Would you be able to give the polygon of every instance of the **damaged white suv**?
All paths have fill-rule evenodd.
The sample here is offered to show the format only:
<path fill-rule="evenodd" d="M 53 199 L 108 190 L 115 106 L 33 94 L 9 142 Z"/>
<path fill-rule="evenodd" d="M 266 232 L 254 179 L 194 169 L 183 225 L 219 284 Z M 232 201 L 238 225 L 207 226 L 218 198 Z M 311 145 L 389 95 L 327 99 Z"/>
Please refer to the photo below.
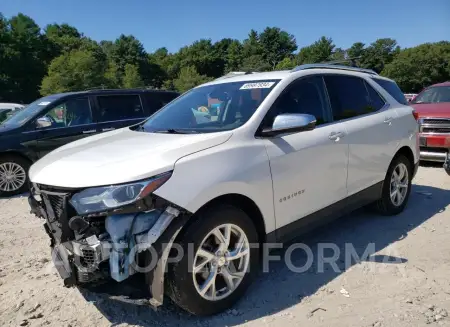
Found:
<path fill-rule="evenodd" d="M 29 176 L 32 184 L 29 202 L 33 213 L 45 219 L 45 228 L 52 241 L 53 260 L 66 286 L 87 285 L 112 278 L 120 282 L 137 273 L 145 273 L 153 306 L 162 304 L 164 294 L 168 294 L 178 305 L 192 313 L 202 315 L 213 314 L 227 309 L 241 297 L 258 271 L 261 251 L 257 244 L 286 241 L 322 223 L 373 202 L 382 214 L 391 215 L 400 213 L 406 205 L 419 160 L 417 138 L 418 127 L 411 107 L 401 104 L 403 95 L 395 83 L 371 71 L 342 66 L 322 65 L 304 65 L 289 71 L 258 73 L 234 73 L 190 90 L 161 109 L 142 124 L 98 135 L 68 144 L 50 153 L 31 167 Z"/>

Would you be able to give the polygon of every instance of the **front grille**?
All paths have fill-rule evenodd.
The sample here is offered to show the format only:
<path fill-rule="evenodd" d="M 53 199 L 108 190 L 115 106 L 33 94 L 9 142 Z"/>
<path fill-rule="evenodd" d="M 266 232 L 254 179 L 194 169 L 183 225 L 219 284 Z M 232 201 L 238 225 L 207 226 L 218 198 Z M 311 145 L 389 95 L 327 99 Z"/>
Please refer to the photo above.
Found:
<path fill-rule="evenodd" d="M 449 129 L 443 128 L 430 128 L 424 127 L 423 129 L 422 127 L 422 132 L 425 133 L 441 133 L 439 134 L 446 133 L 450 133 L 450 127 Z"/>
<path fill-rule="evenodd" d="M 420 131 L 423 133 L 432 133 L 445 134 L 450 133 L 450 119 L 442 118 L 426 118 L 421 120 Z"/>
<path fill-rule="evenodd" d="M 439 125 L 446 124 L 450 124 L 450 119 L 446 119 L 442 118 L 443 119 L 424 119 L 423 122 L 425 124 L 434 124 Z"/>
<path fill-rule="evenodd" d="M 64 202 L 65 200 L 63 196 L 46 194 L 48 195 L 46 195 L 52 208 L 54 212 L 56 217 L 59 218 L 63 212 L 64 210 Z"/>

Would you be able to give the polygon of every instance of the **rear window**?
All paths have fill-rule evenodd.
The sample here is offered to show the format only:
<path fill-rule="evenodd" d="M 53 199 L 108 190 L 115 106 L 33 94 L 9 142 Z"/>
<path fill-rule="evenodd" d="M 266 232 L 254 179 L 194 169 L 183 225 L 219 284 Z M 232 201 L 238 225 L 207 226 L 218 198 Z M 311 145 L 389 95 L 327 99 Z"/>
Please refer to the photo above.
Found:
<path fill-rule="evenodd" d="M 378 84 L 392 96 L 395 100 L 401 104 L 406 105 L 408 104 L 406 98 L 403 93 L 395 82 L 386 80 L 373 78 L 374 81 Z"/>

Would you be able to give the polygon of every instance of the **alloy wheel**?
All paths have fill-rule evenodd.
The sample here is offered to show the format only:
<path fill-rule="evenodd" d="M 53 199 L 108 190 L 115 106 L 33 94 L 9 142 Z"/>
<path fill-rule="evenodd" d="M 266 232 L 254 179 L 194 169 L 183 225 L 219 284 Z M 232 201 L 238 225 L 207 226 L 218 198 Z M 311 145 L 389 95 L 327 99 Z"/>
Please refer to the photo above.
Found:
<path fill-rule="evenodd" d="M 193 279 L 195 287 L 200 296 L 209 301 L 217 301 L 225 298 L 232 294 L 243 280 L 247 271 L 250 260 L 250 245 L 247 237 L 243 230 L 238 226 L 233 224 L 224 224 L 215 228 L 204 238 L 196 252 L 193 264 Z"/>
<path fill-rule="evenodd" d="M 409 183 L 408 169 L 404 163 L 399 163 L 394 169 L 391 176 L 390 187 L 390 197 L 393 204 L 398 207 L 402 205 L 406 197 L 408 191 Z"/>
<path fill-rule="evenodd" d="M 23 167 L 16 163 L 12 162 L 5 162 L 0 164 L 0 191 L 9 192 L 13 192 L 18 190 L 25 184 L 26 180 L 26 173 Z"/>

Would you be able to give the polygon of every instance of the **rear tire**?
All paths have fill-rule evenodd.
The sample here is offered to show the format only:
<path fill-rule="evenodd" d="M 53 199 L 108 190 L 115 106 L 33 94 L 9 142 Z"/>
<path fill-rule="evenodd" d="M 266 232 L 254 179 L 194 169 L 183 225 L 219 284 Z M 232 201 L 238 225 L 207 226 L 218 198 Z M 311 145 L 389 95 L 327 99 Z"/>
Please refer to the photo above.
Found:
<path fill-rule="evenodd" d="M 28 171 L 31 165 L 29 161 L 19 156 L 11 155 L 0 156 L 0 197 L 8 197 L 23 193 L 28 191 Z"/>
<path fill-rule="evenodd" d="M 376 203 L 376 209 L 380 214 L 388 216 L 397 215 L 403 211 L 408 201 L 411 190 L 411 184 L 413 171 L 411 162 L 403 155 L 399 155 L 394 158 L 390 165 L 383 183 L 382 194 L 381 198 Z"/>
<path fill-rule="evenodd" d="M 184 256 L 180 261 L 169 266 L 167 282 L 167 288 L 168 294 L 175 303 L 185 310 L 195 315 L 212 315 L 224 311 L 232 306 L 242 297 L 254 278 L 258 270 L 259 260 L 259 249 L 254 246 L 248 246 L 258 242 L 258 235 L 252 221 L 246 213 L 238 208 L 228 205 L 221 205 L 209 209 L 197 217 L 182 233 L 177 242 L 184 250 Z M 217 234 L 224 236 L 230 235 L 224 238 L 225 242 L 220 242 Z M 194 267 L 199 267 L 198 272 L 194 274 Z"/>

